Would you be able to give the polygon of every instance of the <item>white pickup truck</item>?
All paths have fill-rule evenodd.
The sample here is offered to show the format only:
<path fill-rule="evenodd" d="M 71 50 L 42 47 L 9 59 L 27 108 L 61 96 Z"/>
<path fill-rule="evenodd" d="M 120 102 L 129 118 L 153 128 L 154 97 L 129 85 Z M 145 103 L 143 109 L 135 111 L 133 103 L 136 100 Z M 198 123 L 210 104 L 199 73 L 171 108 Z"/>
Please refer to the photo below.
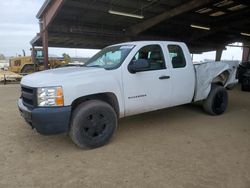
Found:
<path fill-rule="evenodd" d="M 108 142 L 112 136 L 117 126 L 118 118 L 189 103 L 198 101 L 202 101 L 204 110 L 210 114 L 215 115 L 220 115 L 226 110 L 228 99 L 227 91 L 225 90 L 230 72 L 229 65 L 222 63 L 206 63 L 194 66 L 187 46 L 183 43 L 177 42 L 155 41 L 141 41 L 137 42 L 131 42 L 113 45 L 105 48 L 90 59 L 85 65 L 76 67 L 67 67 L 44 71 L 36 73 L 23 77 L 21 84 L 21 96 L 17 103 L 21 114 L 27 122 L 41 134 L 53 134 L 65 132 L 69 134 L 75 144 L 82 148 L 93 148 L 101 146 Z"/>

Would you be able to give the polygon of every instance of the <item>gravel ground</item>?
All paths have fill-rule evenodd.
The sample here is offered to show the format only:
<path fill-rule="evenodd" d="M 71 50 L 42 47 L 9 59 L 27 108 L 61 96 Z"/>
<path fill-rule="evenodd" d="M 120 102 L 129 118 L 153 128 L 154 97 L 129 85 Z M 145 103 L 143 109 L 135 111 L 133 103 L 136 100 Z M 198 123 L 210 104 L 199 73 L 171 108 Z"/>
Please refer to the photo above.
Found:
<path fill-rule="evenodd" d="M 239 88 L 229 91 L 230 100 L 227 112 L 221 116 L 214 117 L 203 113 L 199 105 L 186 105 L 131 117 L 120 120 L 118 129 L 110 143 L 103 147 L 92 150 L 80 150 L 73 144 L 67 135 L 43 136 L 38 134 L 27 125 L 20 116 L 16 104 L 19 93 L 19 85 L 1 85 L 0 91 L 0 187 L 22 187 L 26 188 L 33 187 L 85 187 L 105 187 L 109 188 L 116 187 L 137 187 L 150 188 L 154 187 L 181 188 L 249 188 L 250 184 L 250 93 L 241 92 Z"/>

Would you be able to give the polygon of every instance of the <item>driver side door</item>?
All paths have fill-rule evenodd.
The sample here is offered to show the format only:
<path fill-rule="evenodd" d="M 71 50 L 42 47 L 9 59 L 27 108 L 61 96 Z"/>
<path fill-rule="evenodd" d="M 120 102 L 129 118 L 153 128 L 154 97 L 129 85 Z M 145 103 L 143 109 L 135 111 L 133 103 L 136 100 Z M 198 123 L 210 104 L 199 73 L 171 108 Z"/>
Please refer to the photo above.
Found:
<path fill-rule="evenodd" d="M 169 68 L 166 64 L 166 58 L 163 53 L 162 46 L 161 44 L 156 44 L 152 45 L 147 45 L 142 47 L 135 55 L 131 61 L 135 61 L 139 59 L 143 59 L 148 61 L 150 66 L 145 69 L 135 73 L 130 73 L 125 67 L 123 70 L 123 80 L 124 92 L 125 112 L 125 116 L 146 112 L 168 107 L 170 103 L 171 85 L 171 73 Z"/>

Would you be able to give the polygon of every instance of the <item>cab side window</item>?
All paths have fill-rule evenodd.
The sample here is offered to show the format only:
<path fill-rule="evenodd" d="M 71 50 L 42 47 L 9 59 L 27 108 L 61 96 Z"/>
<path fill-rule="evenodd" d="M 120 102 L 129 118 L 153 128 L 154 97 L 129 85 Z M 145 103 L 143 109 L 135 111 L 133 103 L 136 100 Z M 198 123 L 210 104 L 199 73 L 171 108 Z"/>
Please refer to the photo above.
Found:
<path fill-rule="evenodd" d="M 181 47 L 177 45 L 168 45 L 168 49 L 169 51 L 170 57 L 172 64 L 173 68 L 182 68 L 186 66 L 186 61 L 183 51 Z"/>
<path fill-rule="evenodd" d="M 166 68 L 163 54 L 161 47 L 158 45 L 149 45 L 140 49 L 136 54 L 133 59 L 134 60 L 144 59 L 148 61 L 150 65 L 145 71 L 155 70 L 164 69 Z"/>

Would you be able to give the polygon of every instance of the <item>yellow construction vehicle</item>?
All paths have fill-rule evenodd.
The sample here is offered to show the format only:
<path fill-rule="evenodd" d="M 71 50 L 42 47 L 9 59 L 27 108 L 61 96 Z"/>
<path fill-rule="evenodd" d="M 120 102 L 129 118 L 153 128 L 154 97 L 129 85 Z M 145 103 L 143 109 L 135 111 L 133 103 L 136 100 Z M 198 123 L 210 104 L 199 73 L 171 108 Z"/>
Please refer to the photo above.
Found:
<path fill-rule="evenodd" d="M 32 56 L 25 56 L 25 52 L 23 50 L 23 56 L 21 56 L 10 59 L 9 66 L 9 70 L 12 72 L 20 74 L 27 74 L 32 73 L 36 71 L 40 71 L 45 70 L 44 63 L 44 56 L 43 49 L 41 48 L 32 48 L 31 51 Z M 70 62 L 66 62 L 64 59 L 54 58 L 50 58 L 49 61 L 49 65 L 48 63 L 49 68 L 56 68 L 69 63 Z"/>

